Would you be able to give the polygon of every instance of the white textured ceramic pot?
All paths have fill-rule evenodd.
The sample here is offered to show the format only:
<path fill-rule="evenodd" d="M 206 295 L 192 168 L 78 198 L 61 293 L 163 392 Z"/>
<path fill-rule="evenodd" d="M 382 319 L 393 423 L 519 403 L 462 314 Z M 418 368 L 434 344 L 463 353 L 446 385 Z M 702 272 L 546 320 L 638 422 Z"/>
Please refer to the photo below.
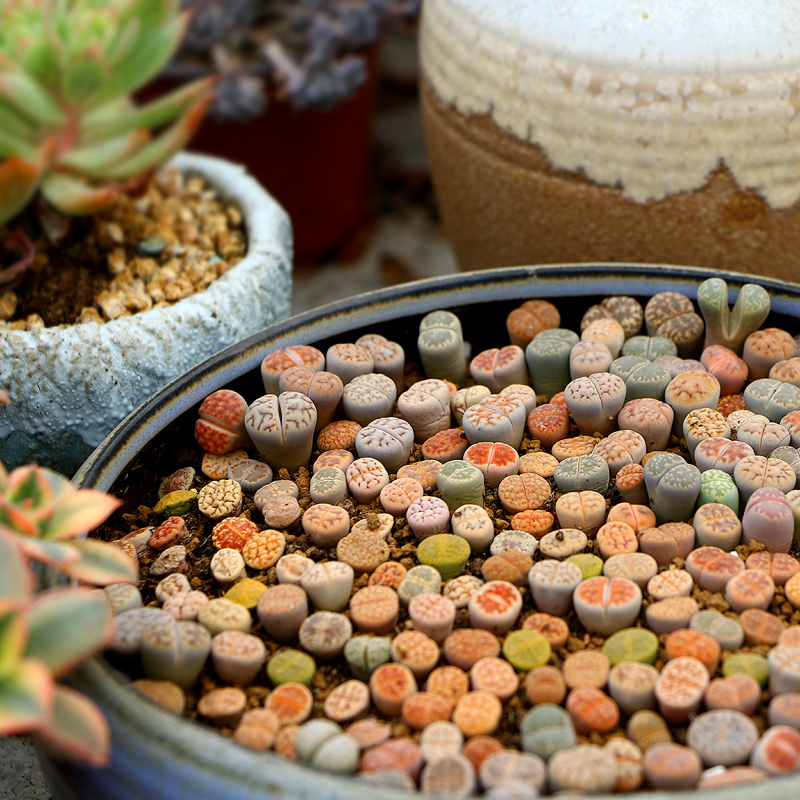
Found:
<path fill-rule="evenodd" d="M 108 437 L 75 476 L 80 485 L 112 492 L 117 481 L 119 490 L 135 493 L 140 484 L 137 462 L 151 462 L 160 448 L 175 446 L 175 423 L 191 435 L 198 406 L 210 392 L 229 386 L 251 397 L 264 390 L 259 367 L 266 353 L 297 343 L 313 344 L 324 350 L 335 341 L 352 341 L 364 332 L 379 332 L 413 350 L 422 316 L 436 308 L 457 311 L 474 350 L 492 338 L 510 310 L 526 298 L 548 298 L 560 306 L 566 324 L 577 327 L 582 313 L 592 303 L 610 294 L 629 294 L 644 299 L 659 291 L 677 291 L 696 298 L 698 284 L 711 276 L 726 279 L 733 299 L 746 281 L 732 273 L 676 267 L 605 264 L 507 268 L 431 279 L 365 294 L 292 318 L 230 348 L 194 368 L 143 404 Z M 252 752 L 205 726 L 173 715 L 153 705 L 102 658 L 96 658 L 74 674 L 73 684 L 98 702 L 112 727 L 112 761 L 107 769 L 91 769 L 43 759 L 43 767 L 58 800 L 372 800 L 414 800 L 414 795 L 322 772 L 284 760 L 271 752 Z M 708 800 L 796 800 L 800 795 L 800 775 L 771 779 L 768 784 L 708 792 Z M 795 332 L 800 324 L 800 286 L 763 279 L 773 301 L 770 322 Z M 671 800 L 673 793 L 647 792 L 635 796 L 641 800 Z"/>
<path fill-rule="evenodd" d="M 796 280 L 800 269 L 800 126 L 797 115 L 800 21 L 795 0 L 770 0 L 766 4 L 735 0 L 425 0 L 421 25 L 422 107 L 434 186 L 447 233 L 463 270 L 515 264 L 610 261 L 703 265 Z"/>
<path fill-rule="evenodd" d="M 114 426 L 154 392 L 208 356 L 289 315 L 291 299 L 292 232 L 287 215 L 281 207 L 243 167 L 220 159 L 183 153 L 174 162 L 184 173 L 200 175 L 225 198 L 242 208 L 249 244 L 246 257 L 206 289 L 167 308 L 153 309 L 101 325 L 94 323 L 29 331 L 0 331 L 0 386 L 8 391 L 13 402 L 0 408 L 0 458 L 9 467 L 36 461 L 70 476 Z"/>

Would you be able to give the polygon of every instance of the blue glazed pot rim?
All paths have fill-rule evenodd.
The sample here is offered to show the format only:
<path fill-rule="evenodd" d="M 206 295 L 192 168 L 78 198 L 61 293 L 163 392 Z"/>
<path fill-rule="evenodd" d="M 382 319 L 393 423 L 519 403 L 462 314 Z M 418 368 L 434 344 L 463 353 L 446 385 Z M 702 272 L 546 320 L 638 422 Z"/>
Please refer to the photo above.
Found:
<path fill-rule="evenodd" d="M 441 308 L 463 307 L 485 302 L 519 300 L 537 297 L 555 300 L 578 296 L 624 294 L 644 296 L 663 291 L 678 291 L 695 298 L 700 281 L 717 276 L 727 281 L 733 300 L 744 283 L 759 283 L 769 291 L 775 311 L 800 319 L 800 285 L 716 270 L 660 265 L 576 264 L 496 269 L 423 280 L 333 303 L 274 325 L 216 354 L 165 387 L 123 421 L 94 452 L 75 476 L 78 485 L 107 490 L 147 442 L 163 428 L 215 390 L 258 367 L 265 354 L 293 343 L 312 343 L 357 328 Z M 208 734 L 215 736 L 213 751 L 199 754 L 197 768 L 202 769 L 204 760 L 218 772 L 228 774 L 232 763 L 249 771 L 241 780 L 248 786 L 225 797 L 264 800 L 275 794 L 260 794 L 258 776 L 268 770 L 286 796 L 306 797 L 306 792 L 321 792 L 329 800 L 369 800 L 375 789 L 344 778 L 327 775 L 284 762 L 277 764 L 275 755 L 252 753 L 189 720 L 177 718 L 147 704 L 150 716 L 159 729 L 170 728 L 175 732 L 175 750 L 190 746 L 195 736 L 208 747 Z M 121 717 L 129 713 L 134 725 L 142 715 L 143 698 L 101 659 L 96 659 L 78 673 L 77 687 L 112 704 L 112 714 Z M 800 794 L 800 775 L 771 779 L 764 789 L 744 786 L 716 792 L 717 800 L 748 800 L 770 794 L 772 800 L 795 800 Z M 388 798 L 408 798 L 412 795 L 383 788 L 379 790 Z M 647 800 L 667 800 L 673 795 L 661 792 L 646 792 Z"/>

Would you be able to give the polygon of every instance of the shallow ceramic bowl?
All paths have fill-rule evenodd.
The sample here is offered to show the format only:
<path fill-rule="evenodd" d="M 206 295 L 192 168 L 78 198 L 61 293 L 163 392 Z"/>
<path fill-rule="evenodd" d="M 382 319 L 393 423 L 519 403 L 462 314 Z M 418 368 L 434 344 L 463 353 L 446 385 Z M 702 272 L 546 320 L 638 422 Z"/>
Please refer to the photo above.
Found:
<path fill-rule="evenodd" d="M 364 331 L 379 331 L 412 349 L 421 315 L 442 307 L 458 312 L 473 347 L 506 344 L 505 328 L 498 328 L 507 312 L 528 298 L 549 298 L 559 306 L 566 325 L 576 325 L 587 306 L 610 294 L 627 294 L 645 298 L 659 291 L 680 291 L 694 298 L 700 282 L 709 277 L 723 277 L 731 288 L 731 301 L 748 277 L 742 275 L 693 268 L 612 264 L 505 268 L 422 281 L 363 295 L 318 309 L 276 325 L 207 360 L 161 390 L 117 427 L 83 466 L 76 477 L 80 485 L 109 491 L 151 440 L 157 441 L 171 422 L 192 422 L 198 405 L 210 392 L 231 384 L 251 398 L 263 393 L 258 368 L 267 352 L 296 343 L 315 344 L 323 349 L 335 341 L 352 341 Z M 90 769 L 44 760 L 43 767 L 59 800 L 82 798 L 94 800 L 264 800 L 282 798 L 302 800 L 373 800 L 378 790 L 355 779 L 336 776 L 293 764 L 272 753 L 250 752 L 207 727 L 162 711 L 134 690 L 124 676 L 115 672 L 99 657 L 75 673 L 74 685 L 90 695 L 103 709 L 112 728 L 113 756 L 109 769 Z M 800 795 L 800 774 L 759 785 L 709 793 L 709 800 L 797 799 Z M 780 324 L 793 332 L 800 328 L 800 286 L 762 279 L 772 298 L 773 315 L 767 324 Z M 408 793 L 380 788 L 383 800 L 411 800 Z M 667 800 L 674 795 L 647 791 L 647 800 Z"/>

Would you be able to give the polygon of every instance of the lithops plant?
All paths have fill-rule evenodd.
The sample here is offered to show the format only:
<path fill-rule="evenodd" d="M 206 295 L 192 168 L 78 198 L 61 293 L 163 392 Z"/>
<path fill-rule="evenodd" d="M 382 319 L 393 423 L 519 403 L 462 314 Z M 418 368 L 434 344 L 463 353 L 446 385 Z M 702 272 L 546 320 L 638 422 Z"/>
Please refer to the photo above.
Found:
<path fill-rule="evenodd" d="M 726 281 L 720 278 L 711 278 L 701 282 L 697 292 L 697 301 L 705 322 L 705 332 L 704 349 L 714 345 L 723 345 L 737 354 L 741 354 L 745 339 L 760 327 L 769 314 L 770 308 L 770 297 L 766 290 L 760 285 L 749 283 L 742 287 L 731 311 L 728 304 L 729 291 Z"/>

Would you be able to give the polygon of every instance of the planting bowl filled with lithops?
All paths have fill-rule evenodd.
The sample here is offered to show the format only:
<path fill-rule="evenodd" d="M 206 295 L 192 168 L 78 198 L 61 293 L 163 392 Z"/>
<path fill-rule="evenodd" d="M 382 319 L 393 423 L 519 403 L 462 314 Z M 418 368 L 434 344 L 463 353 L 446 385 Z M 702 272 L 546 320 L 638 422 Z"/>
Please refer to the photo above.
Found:
<path fill-rule="evenodd" d="M 601 794 L 716 788 L 719 798 L 796 798 L 800 792 L 800 510 L 800 386 L 797 351 L 800 286 L 698 269 L 631 265 L 514 267 L 425 281 L 353 298 L 283 322 L 203 363 L 157 394 L 119 426 L 82 467 L 79 483 L 115 494 L 124 505 L 95 535 L 119 543 L 139 565 L 139 582 L 105 589 L 117 617 L 112 647 L 73 678 L 105 711 L 112 730 L 112 764 L 104 771 L 46 761 L 47 772 L 62 796 L 237 799 L 406 797 L 416 790 L 445 796 L 529 797 L 562 791 Z"/>

